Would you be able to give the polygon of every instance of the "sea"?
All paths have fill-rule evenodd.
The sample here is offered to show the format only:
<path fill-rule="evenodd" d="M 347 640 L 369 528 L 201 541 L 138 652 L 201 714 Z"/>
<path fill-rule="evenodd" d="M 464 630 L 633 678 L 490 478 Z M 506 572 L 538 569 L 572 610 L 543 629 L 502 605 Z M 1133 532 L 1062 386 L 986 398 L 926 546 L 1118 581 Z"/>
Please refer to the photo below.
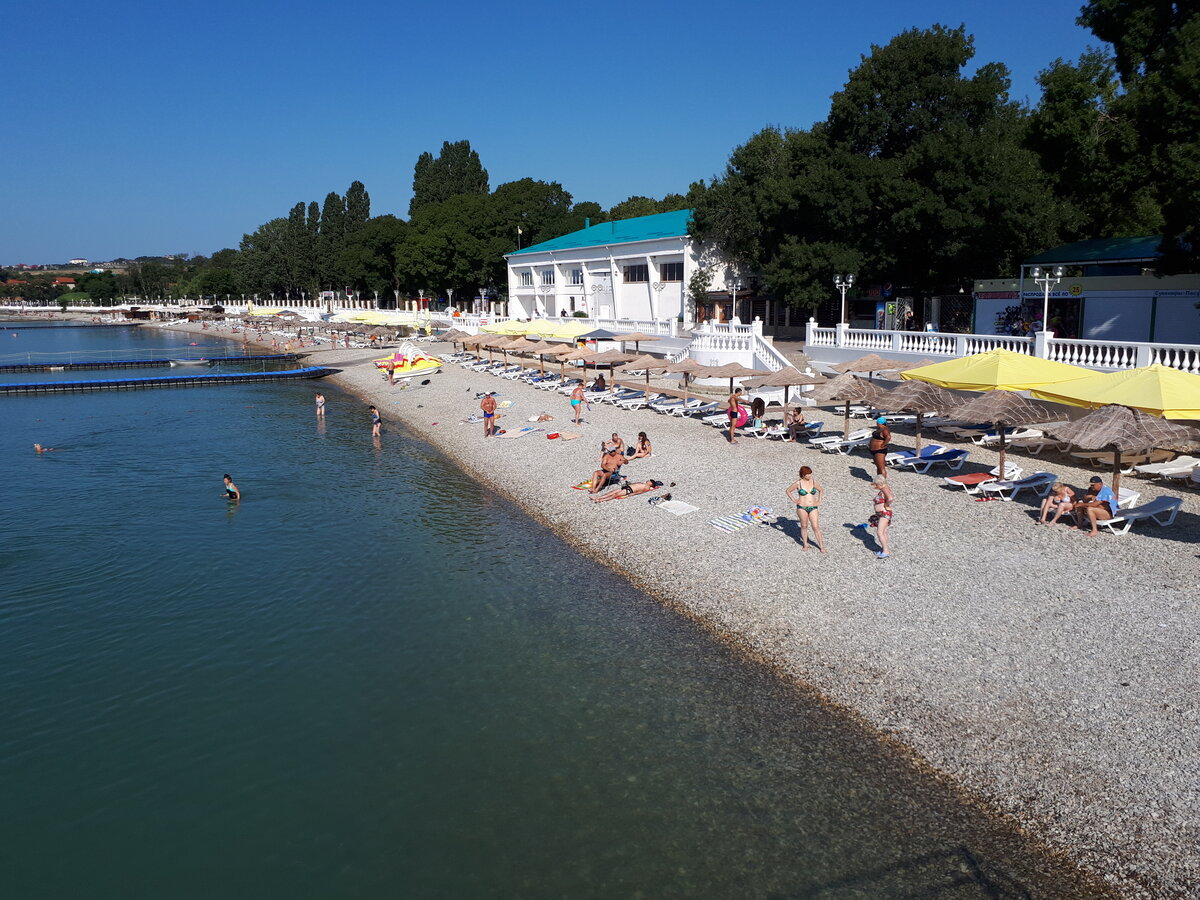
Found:
<path fill-rule="evenodd" d="M 0 889 L 5 897 L 320 898 L 630 897 L 764 898 L 1081 896 L 1074 873 L 856 723 L 647 596 L 475 482 L 417 436 L 390 426 L 373 442 L 365 405 L 327 381 L 52 395 L 0 396 L 5 497 L 0 513 Z M 218 354 L 221 341 L 149 328 L 46 328 L 3 331 L 0 365 L 26 358 L 179 354 L 195 342 Z M 313 415 L 316 389 L 329 397 L 325 422 Z M 222 495 L 227 472 L 243 492 L 239 503 Z M 45 376 L 0 374 L 5 383 Z"/>

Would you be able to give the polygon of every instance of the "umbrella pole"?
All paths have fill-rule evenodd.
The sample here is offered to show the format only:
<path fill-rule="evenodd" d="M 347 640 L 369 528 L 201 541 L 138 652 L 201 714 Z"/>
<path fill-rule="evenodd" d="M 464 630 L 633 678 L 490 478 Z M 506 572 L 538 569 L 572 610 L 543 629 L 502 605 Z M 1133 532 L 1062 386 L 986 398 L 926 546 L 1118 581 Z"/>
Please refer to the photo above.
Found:
<path fill-rule="evenodd" d="M 921 447 L 922 425 L 922 412 L 918 411 L 916 415 L 915 444 L 914 452 L 919 454 Z"/>
<path fill-rule="evenodd" d="M 1113 475 L 1112 479 L 1113 483 L 1113 492 L 1119 498 L 1121 471 L 1121 450 L 1114 448 L 1114 460 Z"/>
<path fill-rule="evenodd" d="M 1005 426 L 1001 423 L 999 433 L 999 479 L 1006 480 L 1006 431 Z"/>
<path fill-rule="evenodd" d="M 850 401 L 845 401 L 844 422 L 844 437 L 848 440 L 849 428 L 849 411 Z"/>

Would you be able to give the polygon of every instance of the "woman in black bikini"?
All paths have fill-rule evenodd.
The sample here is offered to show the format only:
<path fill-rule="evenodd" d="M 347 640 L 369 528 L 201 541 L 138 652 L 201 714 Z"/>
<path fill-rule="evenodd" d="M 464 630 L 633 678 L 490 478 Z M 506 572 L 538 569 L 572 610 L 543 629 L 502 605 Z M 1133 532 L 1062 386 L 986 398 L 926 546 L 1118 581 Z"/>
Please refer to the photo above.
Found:
<path fill-rule="evenodd" d="M 874 460 L 877 470 L 877 475 L 880 480 L 887 480 L 885 462 L 891 438 L 891 433 L 885 417 L 881 416 L 876 419 L 876 429 L 872 432 L 869 446 L 869 450 Z"/>
<path fill-rule="evenodd" d="M 823 539 L 819 525 L 819 509 L 823 495 L 823 487 L 814 478 L 812 469 L 806 465 L 799 469 L 798 479 L 787 488 L 787 496 L 795 505 L 800 524 L 803 550 L 809 550 L 808 531 L 811 525 L 819 551 L 824 553 Z"/>
<path fill-rule="evenodd" d="M 655 480 L 649 480 L 644 482 L 632 482 L 626 481 L 619 485 L 614 487 L 604 494 L 590 497 L 593 502 L 600 502 L 623 499 L 640 494 L 648 493 L 663 486 L 664 482 Z"/>

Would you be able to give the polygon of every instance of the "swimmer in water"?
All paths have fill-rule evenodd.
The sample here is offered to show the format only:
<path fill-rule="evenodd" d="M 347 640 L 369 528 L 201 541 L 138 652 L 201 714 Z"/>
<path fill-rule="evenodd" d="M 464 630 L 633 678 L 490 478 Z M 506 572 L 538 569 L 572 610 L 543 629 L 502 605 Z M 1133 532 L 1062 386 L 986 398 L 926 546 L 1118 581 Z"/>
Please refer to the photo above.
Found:
<path fill-rule="evenodd" d="M 232 482 L 231 476 L 228 474 L 223 475 L 224 487 L 226 494 L 226 499 L 236 501 L 240 501 L 240 492 L 236 485 Z"/>
<path fill-rule="evenodd" d="M 34 446 L 35 452 L 41 454 L 41 453 L 50 452 L 54 451 L 57 448 L 43 447 L 40 443 L 36 443 L 32 446 Z"/>

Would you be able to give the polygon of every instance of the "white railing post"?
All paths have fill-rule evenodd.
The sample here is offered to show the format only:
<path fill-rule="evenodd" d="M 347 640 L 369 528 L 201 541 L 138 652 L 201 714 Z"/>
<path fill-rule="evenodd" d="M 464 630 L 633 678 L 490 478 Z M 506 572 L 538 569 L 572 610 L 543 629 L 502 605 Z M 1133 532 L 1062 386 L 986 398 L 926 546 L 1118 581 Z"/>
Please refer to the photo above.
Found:
<path fill-rule="evenodd" d="M 815 318 L 810 316 L 805 325 L 805 342 L 806 346 L 813 344 L 813 331 L 817 326 L 817 322 Z"/>
<path fill-rule="evenodd" d="M 1143 367 L 1152 364 L 1153 360 L 1152 358 L 1153 344 L 1143 343 L 1136 344 L 1136 367 Z"/>
<path fill-rule="evenodd" d="M 1034 356 L 1043 359 L 1049 359 L 1049 339 L 1053 337 L 1053 332 L 1044 331 L 1034 332 Z"/>
<path fill-rule="evenodd" d="M 835 325 L 834 334 L 834 348 L 842 348 L 846 346 L 846 342 L 847 332 L 849 328 L 848 324 L 844 323 L 839 323 Z"/>
<path fill-rule="evenodd" d="M 956 334 L 954 337 L 955 350 L 954 355 L 961 358 L 968 355 L 967 340 L 968 335 L 960 334 Z"/>

